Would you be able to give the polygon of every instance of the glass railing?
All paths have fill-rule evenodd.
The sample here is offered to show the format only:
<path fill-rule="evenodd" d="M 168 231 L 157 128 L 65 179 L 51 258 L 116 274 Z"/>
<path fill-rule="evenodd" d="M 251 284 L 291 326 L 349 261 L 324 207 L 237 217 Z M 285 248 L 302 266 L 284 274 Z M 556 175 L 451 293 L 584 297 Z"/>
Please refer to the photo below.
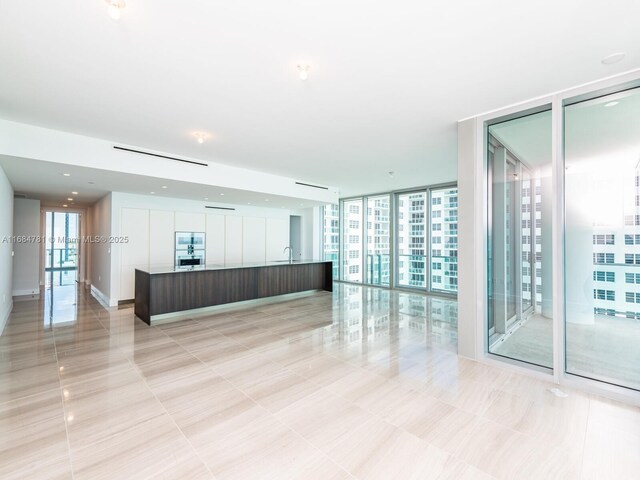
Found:
<path fill-rule="evenodd" d="M 433 256 L 430 261 L 440 263 L 442 268 L 436 272 L 433 272 L 431 284 L 431 290 L 450 293 L 457 293 L 458 288 L 457 285 L 457 256 Z M 441 281 L 434 281 L 434 277 L 438 277 Z"/>
<path fill-rule="evenodd" d="M 78 252 L 76 248 L 47 248 L 45 252 L 45 264 L 46 270 L 71 270 L 77 268 Z"/>
<path fill-rule="evenodd" d="M 426 288 L 427 260 L 426 255 L 420 255 L 398 254 L 398 283 L 400 286 L 416 288 Z"/>
<path fill-rule="evenodd" d="M 374 285 L 389 285 L 390 271 L 390 254 L 367 254 L 366 277 L 366 283 Z"/>

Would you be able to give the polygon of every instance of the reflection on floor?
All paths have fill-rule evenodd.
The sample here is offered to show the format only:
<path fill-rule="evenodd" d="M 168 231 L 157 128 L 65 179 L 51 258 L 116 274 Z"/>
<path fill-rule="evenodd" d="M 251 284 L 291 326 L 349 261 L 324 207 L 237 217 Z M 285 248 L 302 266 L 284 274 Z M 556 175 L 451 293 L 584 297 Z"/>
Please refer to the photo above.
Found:
<path fill-rule="evenodd" d="M 518 328 L 509 335 L 503 338 L 502 341 L 491 348 L 491 352 L 496 354 L 549 368 L 553 368 L 553 330 L 551 320 L 536 313 L 528 319 Z"/>
<path fill-rule="evenodd" d="M 149 478 L 178 479 L 467 479 L 512 478 L 612 479 L 635 478 L 640 468 L 640 410 L 567 389 L 567 399 L 549 393 L 552 384 L 460 358 L 456 354 L 456 302 L 366 287 L 336 284 L 337 291 L 152 327 L 134 318 L 131 308 L 107 311 L 82 289 L 72 309 L 67 301 L 58 309 L 59 293 L 53 292 L 53 319 L 45 300 L 17 303 L 0 342 L 0 479 L 126 479 Z"/>

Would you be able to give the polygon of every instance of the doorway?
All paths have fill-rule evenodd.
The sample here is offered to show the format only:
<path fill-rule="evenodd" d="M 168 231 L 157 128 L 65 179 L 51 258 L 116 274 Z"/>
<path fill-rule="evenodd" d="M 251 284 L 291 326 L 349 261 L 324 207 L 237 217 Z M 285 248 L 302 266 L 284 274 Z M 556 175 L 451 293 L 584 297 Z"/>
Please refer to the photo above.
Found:
<path fill-rule="evenodd" d="M 302 258 L 301 223 L 301 216 L 295 215 L 290 215 L 290 234 L 289 245 L 292 251 L 292 260 L 299 260 Z"/>
<path fill-rule="evenodd" d="M 72 212 L 45 211 L 45 234 L 46 242 L 44 255 L 45 259 L 45 287 L 75 285 L 78 280 L 79 263 L 80 255 L 79 248 L 80 214 Z"/>

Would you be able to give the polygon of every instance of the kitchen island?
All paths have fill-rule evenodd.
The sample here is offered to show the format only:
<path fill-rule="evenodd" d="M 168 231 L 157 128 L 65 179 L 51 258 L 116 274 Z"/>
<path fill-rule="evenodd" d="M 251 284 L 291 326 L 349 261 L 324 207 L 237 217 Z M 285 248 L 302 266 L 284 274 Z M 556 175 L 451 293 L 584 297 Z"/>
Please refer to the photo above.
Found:
<path fill-rule="evenodd" d="M 332 261 L 301 260 L 225 265 L 210 265 L 188 269 L 174 268 L 151 268 L 147 270 L 135 269 L 135 315 L 148 324 L 157 316 L 233 303 L 313 290 L 333 291 Z"/>

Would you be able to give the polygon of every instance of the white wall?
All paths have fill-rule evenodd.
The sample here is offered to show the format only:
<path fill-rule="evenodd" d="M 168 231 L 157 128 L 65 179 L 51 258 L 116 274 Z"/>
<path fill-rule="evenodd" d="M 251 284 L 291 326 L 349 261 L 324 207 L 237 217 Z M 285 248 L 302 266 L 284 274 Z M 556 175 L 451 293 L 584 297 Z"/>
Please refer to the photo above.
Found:
<path fill-rule="evenodd" d="M 289 231 L 289 210 L 246 206 L 234 206 L 235 210 L 214 210 L 205 208 L 205 202 L 193 201 L 180 199 L 113 192 L 111 210 L 111 237 L 129 237 L 129 243 L 112 244 L 111 269 L 119 274 L 111 276 L 110 300 L 112 307 L 122 300 L 131 300 L 134 296 L 134 282 L 135 268 L 160 267 L 172 267 L 174 263 L 174 231 L 206 232 L 206 264 L 225 264 L 248 262 L 260 262 L 285 259 L 284 248 L 288 243 Z"/>
<path fill-rule="evenodd" d="M 12 296 L 39 295 L 40 263 L 40 251 L 41 243 L 34 241 L 32 242 L 18 243 L 14 244 Z M 13 228 L 13 235 L 17 237 L 38 237 L 40 233 L 40 200 L 15 198 L 14 203 Z"/>
<path fill-rule="evenodd" d="M 98 241 L 88 244 L 90 252 L 89 257 L 91 262 L 90 267 L 91 276 L 90 279 L 92 292 L 108 304 L 113 305 L 112 294 L 112 273 L 112 245 L 107 241 Z M 90 215 L 91 223 L 91 228 L 88 234 L 93 238 L 106 237 L 107 240 L 112 234 L 112 194 L 108 194 L 96 203 L 91 209 Z"/>
<path fill-rule="evenodd" d="M 14 200 L 13 196 L 14 192 L 12 187 L 2 168 L 0 166 L 0 335 L 5 326 L 12 308 L 12 270 L 13 266 L 12 257 L 12 243 L 4 241 L 6 237 L 11 237 L 13 234 L 13 222 Z"/>
<path fill-rule="evenodd" d="M 292 210 L 290 215 L 297 215 L 301 217 L 301 259 L 318 259 L 320 256 L 320 240 L 321 236 L 320 227 L 320 207 L 311 207 L 309 208 Z"/>

